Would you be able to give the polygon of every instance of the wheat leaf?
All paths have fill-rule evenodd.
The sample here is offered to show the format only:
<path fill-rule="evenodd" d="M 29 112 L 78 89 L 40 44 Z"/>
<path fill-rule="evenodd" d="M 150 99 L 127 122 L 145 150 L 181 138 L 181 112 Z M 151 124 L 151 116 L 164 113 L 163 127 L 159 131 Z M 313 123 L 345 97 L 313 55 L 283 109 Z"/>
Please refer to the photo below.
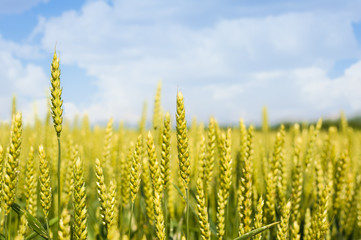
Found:
<path fill-rule="evenodd" d="M 29 227 L 33 229 L 34 233 L 35 232 L 43 238 L 45 239 L 49 239 L 49 237 L 46 230 L 44 228 L 38 219 L 37 219 L 28 212 L 20 207 L 20 205 L 13 203 L 11 206 L 14 211 L 19 215 L 21 215 L 25 214 L 28 224 Z"/>
<path fill-rule="evenodd" d="M 274 223 L 258 228 L 251 231 L 245 234 L 234 239 L 235 240 L 244 240 L 252 237 L 272 227 L 273 226 L 277 225 L 277 224 L 281 222 L 274 222 Z"/>

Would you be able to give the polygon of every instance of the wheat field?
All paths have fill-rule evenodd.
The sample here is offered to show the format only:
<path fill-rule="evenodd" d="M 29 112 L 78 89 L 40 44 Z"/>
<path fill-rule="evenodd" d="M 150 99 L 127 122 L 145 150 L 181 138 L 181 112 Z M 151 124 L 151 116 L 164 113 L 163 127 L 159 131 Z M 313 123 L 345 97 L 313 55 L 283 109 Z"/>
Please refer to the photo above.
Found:
<path fill-rule="evenodd" d="M 361 133 L 348 126 L 346 117 L 342 116 L 340 125 L 324 130 L 320 119 L 315 125 L 295 124 L 287 129 L 282 125 L 276 130 L 270 129 L 267 118 L 267 109 L 263 109 L 263 122 L 260 128 L 251 125 L 246 126 L 241 118 L 238 126 L 220 126 L 213 117 L 207 123 L 195 122 L 187 124 L 185 98 L 179 90 L 173 101 L 177 113 L 173 116 L 161 110 L 161 83 L 155 92 L 153 116 L 146 116 L 144 110 L 137 129 L 126 128 L 122 122 L 115 122 L 110 118 L 107 126 L 91 126 L 87 115 L 79 121 L 63 121 L 62 91 L 67 91 L 61 88 L 59 61 L 55 53 L 51 66 L 50 96 L 48 113 L 45 119 L 36 118 L 33 126 L 23 126 L 21 113 L 17 112 L 15 98 L 13 103 L 11 124 L 0 124 L 0 239 L 215 239 L 276 239 L 280 240 L 297 239 L 311 240 L 318 239 L 361 239 L 361 200 L 360 147 Z"/>

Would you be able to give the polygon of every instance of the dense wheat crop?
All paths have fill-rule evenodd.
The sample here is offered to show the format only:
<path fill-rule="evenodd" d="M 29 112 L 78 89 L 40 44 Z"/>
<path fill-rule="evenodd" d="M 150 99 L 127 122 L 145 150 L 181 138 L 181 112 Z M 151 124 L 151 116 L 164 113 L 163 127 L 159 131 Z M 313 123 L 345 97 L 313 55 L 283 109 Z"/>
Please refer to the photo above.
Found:
<path fill-rule="evenodd" d="M 286 129 L 283 125 L 274 131 L 268 127 L 266 108 L 263 112 L 262 128 L 245 125 L 241 118 L 238 126 L 220 126 L 213 117 L 208 122 L 187 124 L 188 118 L 181 91 L 174 95 L 175 116 L 161 111 L 161 84 L 156 91 L 153 116 L 148 117 L 143 113 L 138 128 L 131 129 L 110 119 L 107 126 L 91 126 L 86 115 L 80 123 L 68 121 L 63 123 L 59 63 L 55 54 L 52 67 L 50 107 L 46 119 L 35 118 L 35 125 L 23 126 L 21 113 L 17 113 L 14 100 L 11 124 L 0 124 L 0 239 L 218 239 L 359 239 L 361 235 L 361 162 L 360 153 L 361 133 L 349 127 L 344 116 L 339 126 L 322 129 L 322 120 L 314 125 L 296 124 Z M 146 127 L 147 119 L 152 119 L 150 128 Z"/>

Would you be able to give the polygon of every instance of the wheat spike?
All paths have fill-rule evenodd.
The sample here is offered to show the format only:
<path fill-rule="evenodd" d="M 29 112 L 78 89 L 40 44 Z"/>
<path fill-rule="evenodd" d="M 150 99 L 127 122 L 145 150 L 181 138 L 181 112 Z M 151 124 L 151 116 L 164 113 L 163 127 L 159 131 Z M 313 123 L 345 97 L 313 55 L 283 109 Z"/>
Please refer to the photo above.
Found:
<path fill-rule="evenodd" d="M 231 129 L 229 128 L 226 135 L 222 135 L 221 142 L 222 140 L 222 152 L 220 162 L 220 185 L 218 193 L 218 198 L 217 203 L 218 201 L 217 216 L 217 234 L 219 239 L 222 239 L 225 233 L 225 210 L 227 203 L 229 195 L 230 187 L 231 187 L 232 169 L 231 146 Z"/>
<path fill-rule="evenodd" d="M 277 132 L 272 159 L 272 164 L 271 166 L 276 187 L 276 194 L 279 207 L 280 206 L 284 206 L 286 203 L 285 193 L 284 172 L 284 152 L 285 136 L 285 132 L 284 127 L 282 124 L 281 126 L 278 132 Z"/>
<path fill-rule="evenodd" d="M 3 184 L 2 188 L 3 192 L 3 197 L 2 197 L 4 205 L 4 210 L 6 216 L 9 213 L 11 205 L 15 202 L 16 189 L 18 180 L 19 170 L 19 161 L 20 151 L 22 140 L 21 138 L 22 134 L 22 117 L 21 113 L 17 113 L 13 118 L 11 127 L 10 140 L 10 145 L 7 152 L 7 158 L 5 164 L 5 170 L 3 178 Z"/>
<path fill-rule="evenodd" d="M 53 61 L 52 59 L 51 70 L 51 90 L 50 88 L 51 96 L 51 113 L 55 130 L 59 138 L 62 130 L 62 124 L 63 120 L 62 113 L 63 115 L 62 103 L 63 105 L 63 100 L 61 99 L 62 89 L 60 86 L 60 77 L 59 60 L 55 51 L 54 50 Z"/>
<path fill-rule="evenodd" d="M 39 145 L 39 160 L 40 166 L 39 164 L 40 174 L 40 178 L 39 176 L 40 182 L 40 201 L 43 211 L 45 218 L 48 218 L 49 212 L 50 212 L 52 195 L 50 183 L 49 164 L 45 152 L 43 145 Z"/>
<path fill-rule="evenodd" d="M 187 130 L 187 125 L 185 117 L 185 112 L 183 94 L 179 91 L 177 95 L 177 102 L 176 119 L 177 141 L 178 156 L 180 172 L 180 175 L 183 181 L 184 188 L 188 190 L 188 185 L 190 181 L 190 175 L 191 171 L 190 170 L 189 147 L 189 142 Z"/>
<path fill-rule="evenodd" d="M 162 181 L 158 181 L 158 179 L 161 179 L 161 175 L 159 163 L 157 159 L 154 141 L 153 137 L 150 131 L 148 132 L 147 141 L 147 148 L 149 159 L 149 167 L 151 175 L 152 183 L 154 192 L 158 192 L 159 194 L 163 192 L 163 188 Z"/>
<path fill-rule="evenodd" d="M 342 153 L 336 165 L 335 174 L 335 196 L 333 206 L 333 210 L 336 214 L 340 209 L 345 195 L 344 189 L 345 191 L 346 175 L 346 164 L 348 160 L 349 156 L 347 151 Z"/>
<path fill-rule="evenodd" d="M 139 135 L 138 138 L 135 148 L 133 156 L 133 160 L 132 163 L 130 180 L 131 196 L 131 201 L 134 202 L 139 189 L 140 182 L 141 166 L 142 146 L 142 135 Z"/>
<path fill-rule="evenodd" d="M 95 163 L 96 163 L 95 167 L 96 179 L 96 183 L 97 187 L 98 197 L 100 204 L 100 209 L 102 221 L 106 229 L 108 230 L 111 222 L 111 219 L 109 219 L 108 208 L 108 192 L 105 183 L 102 164 L 99 159 L 96 159 Z"/>
<path fill-rule="evenodd" d="M 153 128 L 155 131 L 159 130 L 161 123 L 161 93 L 162 85 L 161 81 L 159 81 L 157 87 L 157 89 L 154 101 L 153 121 Z"/>
<path fill-rule="evenodd" d="M 164 217 L 162 210 L 160 193 L 157 191 L 155 191 L 154 194 L 154 208 L 155 220 L 156 236 L 158 240 L 165 240 L 166 238 L 165 232 Z M 158 178 L 158 184 L 162 184 L 160 182 L 160 178 Z"/>
<path fill-rule="evenodd" d="M 154 221 L 154 214 L 153 195 L 152 181 L 151 179 L 149 169 L 149 164 L 148 159 L 144 157 L 143 160 L 143 170 L 141 175 L 143 184 L 143 189 L 145 197 L 146 209 L 147 216 L 151 225 Z"/>
<path fill-rule="evenodd" d="M 258 203 L 256 209 L 257 211 L 255 215 L 254 226 L 255 229 L 262 227 L 263 221 L 263 211 L 264 201 L 262 197 L 263 196 L 261 196 L 258 201 Z M 262 238 L 262 234 L 258 234 L 260 235 L 254 237 L 253 239 L 256 240 L 256 239 L 261 240 Z"/>
<path fill-rule="evenodd" d="M 167 112 L 165 116 L 164 121 L 162 139 L 162 143 L 161 160 L 160 164 L 161 170 L 162 185 L 164 186 L 164 190 L 167 191 L 169 186 L 170 176 L 170 150 L 171 152 L 170 143 L 170 132 L 171 134 L 170 125 L 170 114 Z"/>
<path fill-rule="evenodd" d="M 34 154 L 34 150 L 32 146 L 30 148 L 26 166 L 26 172 L 25 187 L 26 207 L 27 211 L 32 215 L 35 215 L 37 210 L 37 173 L 35 169 Z"/>
<path fill-rule="evenodd" d="M 60 220 L 59 226 L 60 228 L 58 232 L 58 239 L 61 240 L 67 240 L 71 238 L 71 229 L 70 222 L 71 216 L 66 208 L 64 208 L 61 215 Z"/>
<path fill-rule="evenodd" d="M 27 220 L 25 215 L 22 215 L 20 219 L 19 229 L 18 230 L 17 234 L 14 239 L 17 240 L 25 240 L 26 233 L 28 226 Z"/>
<path fill-rule="evenodd" d="M 300 211 L 299 211 L 301 206 L 300 206 L 302 194 L 303 186 L 303 171 L 302 164 L 300 156 L 301 149 L 302 139 L 298 137 L 295 142 L 294 153 L 294 166 L 292 174 L 292 179 L 291 202 L 291 206 L 292 210 L 291 217 L 292 224 L 290 225 L 291 229 L 291 234 L 292 238 L 299 239 L 300 239 L 300 227 L 301 221 L 300 217 L 301 217 Z"/>
<path fill-rule="evenodd" d="M 86 240 L 88 235 L 87 224 L 87 210 L 86 195 L 84 178 L 80 158 L 77 158 L 74 169 L 74 186 L 73 190 L 74 220 L 74 224 L 73 222 L 74 227 L 73 236 L 75 240 Z"/>
<path fill-rule="evenodd" d="M 253 140 L 254 130 L 253 126 L 250 126 L 247 135 L 247 141 L 245 153 L 244 166 L 242 170 L 243 176 L 241 179 L 241 193 L 242 193 L 239 197 L 243 206 L 240 208 L 244 211 L 241 216 L 241 223 L 239 231 L 241 235 L 251 230 L 252 220 L 252 213 L 253 195 L 252 197 L 253 186 L 252 181 L 253 167 L 252 163 L 253 159 Z"/>
<path fill-rule="evenodd" d="M 225 199 L 228 199 L 229 195 L 230 188 L 232 183 L 232 168 L 231 147 L 231 131 L 230 127 L 227 131 L 227 132 L 226 136 L 222 137 L 224 138 L 222 148 L 222 156 L 220 162 L 220 187 L 223 191 L 224 195 L 223 195 Z"/>
<path fill-rule="evenodd" d="M 311 212 L 309 208 L 307 208 L 305 216 L 305 221 L 303 239 L 306 240 L 312 240 L 312 234 L 310 230 L 311 230 Z"/>
<path fill-rule="evenodd" d="M 113 168 L 111 165 L 111 157 L 112 151 L 111 153 L 112 148 L 113 128 L 113 120 L 114 119 L 110 118 L 107 124 L 106 129 L 104 145 L 103 154 L 103 164 L 105 172 L 105 174 L 111 176 L 109 177 L 113 177 Z"/>
<path fill-rule="evenodd" d="M 222 240 L 225 233 L 225 214 L 226 204 L 226 200 L 224 197 L 224 195 L 222 189 L 219 189 L 218 192 L 217 197 L 218 195 L 217 202 L 217 236 L 219 240 Z"/>
<path fill-rule="evenodd" d="M 207 163 L 206 154 L 206 141 L 204 136 L 202 134 L 200 137 L 199 145 L 199 149 L 198 162 L 199 160 L 198 167 L 198 178 L 200 178 L 203 182 L 205 184 Z"/>
<path fill-rule="evenodd" d="M 130 191 L 131 193 L 130 186 L 131 166 L 133 160 L 134 143 L 131 141 L 129 146 L 127 156 L 124 158 L 125 157 L 121 156 L 121 189 L 122 203 L 123 207 L 127 206 L 129 202 L 130 198 Z"/>
<path fill-rule="evenodd" d="M 205 182 L 209 183 L 207 187 L 209 191 L 211 188 L 211 181 L 213 176 L 213 172 L 215 159 L 216 137 L 215 118 L 211 117 L 209 121 L 207 136 L 208 139 L 206 151 L 206 155 L 207 159 L 206 168 L 204 169 L 205 173 Z"/>
<path fill-rule="evenodd" d="M 204 240 L 210 240 L 210 228 L 208 218 L 208 213 L 206 204 L 205 200 L 203 179 L 199 178 L 197 181 L 197 206 L 199 222 L 200 225 L 201 237 Z"/>
<path fill-rule="evenodd" d="M 68 154 L 70 155 L 68 160 L 67 161 L 67 166 L 65 176 L 65 181 L 63 190 L 65 194 L 63 195 L 62 199 L 62 203 L 66 205 L 70 200 L 72 195 L 73 189 L 73 167 L 77 158 L 79 155 L 79 146 L 77 145 L 73 146 L 71 143 L 71 146 L 69 146 L 70 153 Z"/>
<path fill-rule="evenodd" d="M 281 220 L 280 224 L 278 226 L 277 236 L 277 240 L 285 240 L 289 239 L 289 221 L 291 206 L 291 202 L 288 202 L 287 204 L 283 206 Z"/>
<path fill-rule="evenodd" d="M 0 183 L 1 181 L 0 186 L 0 208 L 1 210 L 3 206 L 2 202 L 3 204 L 3 189 L 2 185 L 3 186 L 4 165 L 4 157 L 3 148 L 0 143 Z"/>
<path fill-rule="evenodd" d="M 117 199 L 116 192 L 117 186 L 115 181 L 113 180 L 111 180 L 109 186 L 109 190 L 107 193 L 107 204 L 106 213 L 107 215 L 106 220 L 107 218 L 109 222 L 107 226 L 107 228 L 108 232 L 110 228 L 117 223 L 117 213 L 116 208 L 117 204 L 116 199 Z"/>

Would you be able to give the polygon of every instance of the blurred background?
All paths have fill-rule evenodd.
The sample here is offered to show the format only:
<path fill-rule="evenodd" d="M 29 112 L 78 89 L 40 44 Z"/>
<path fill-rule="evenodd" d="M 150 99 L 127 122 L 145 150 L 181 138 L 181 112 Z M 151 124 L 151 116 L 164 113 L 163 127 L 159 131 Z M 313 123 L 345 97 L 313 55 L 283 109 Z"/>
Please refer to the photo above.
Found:
<path fill-rule="evenodd" d="M 55 46 L 60 60 L 65 117 L 70 119 L 87 113 L 92 124 L 103 124 L 112 116 L 116 121 L 123 120 L 129 125 L 135 125 L 140 119 L 144 101 L 148 103 L 149 117 L 153 108 L 153 101 L 158 82 L 162 81 L 162 107 L 174 116 L 177 90 L 183 91 L 188 121 L 195 115 L 199 121 L 207 121 L 212 115 L 223 125 L 236 124 L 241 117 L 246 123 L 261 124 L 262 107 L 267 106 L 271 125 L 286 121 L 314 122 L 320 117 L 327 119 L 337 119 L 342 109 L 349 118 L 361 115 L 361 1 L 329 0 L 277 1 L 192 1 L 188 0 L 162 1 L 106 1 L 0 0 L 0 121 L 10 121 L 12 95 L 16 95 L 18 109 L 23 112 L 25 121 L 32 123 L 35 111 L 41 117 L 45 116 L 50 83 L 50 66 Z"/>

